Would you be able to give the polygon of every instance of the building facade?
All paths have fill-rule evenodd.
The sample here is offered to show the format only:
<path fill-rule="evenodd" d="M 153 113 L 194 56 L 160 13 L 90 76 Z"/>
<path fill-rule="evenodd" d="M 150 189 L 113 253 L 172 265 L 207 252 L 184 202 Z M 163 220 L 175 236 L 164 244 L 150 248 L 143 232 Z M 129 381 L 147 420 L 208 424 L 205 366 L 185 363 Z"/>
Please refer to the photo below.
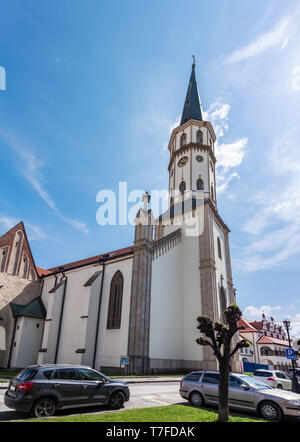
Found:
<path fill-rule="evenodd" d="M 245 328 L 240 331 L 240 339 L 247 339 L 251 344 L 247 352 L 240 350 L 239 354 L 240 362 L 251 362 L 258 364 L 268 365 L 270 369 L 273 369 L 287 371 L 292 368 L 291 360 L 287 360 L 285 350 L 290 346 L 283 326 L 275 322 L 272 316 L 269 321 L 263 313 L 261 321 L 249 321 L 244 318 L 241 319 L 239 325 Z"/>
<path fill-rule="evenodd" d="M 125 368 L 126 372 L 139 374 L 146 373 L 186 371 L 196 369 L 217 369 L 217 362 L 210 348 L 199 346 L 196 342 L 198 335 L 196 317 L 201 314 L 209 316 L 213 320 L 224 320 L 223 312 L 235 299 L 232 278 L 229 244 L 229 230 L 219 214 L 217 204 L 215 168 L 216 164 L 215 149 L 216 137 L 211 123 L 204 120 L 193 64 L 180 125 L 173 130 L 169 144 L 169 209 L 155 221 L 149 205 L 149 196 L 145 193 L 143 206 L 137 215 L 133 245 L 116 251 L 37 272 L 37 280 L 42 284 L 38 303 L 24 310 L 35 312 L 36 328 L 21 326 L 23 331 L 11 338 L 9 366 L 23 366 L 22 351 L 30 355 L 30 342 L 32 342 L 32 358 L 41 363 L 72 363 L 89 365 L 108 373 L 120 370 L 120 358 L 127 355 L 129 363 Z M 33 276 L 34 267 L 24 263 L 18 266 L 19 277 Z M 15 315 L 17 310 L 24 323 L 29 320 L 22 309 L 14 309 L 10 304 L 10 309 Z M 233 370 L 240 370 L 237 356 L 232 365 Z M 12 268 L 5 263 L 5 272 L 10 275 Z M 37 341 L 41 345 L 37 353 Z M 42 323 L 37 326 L 37 318 Z"/>

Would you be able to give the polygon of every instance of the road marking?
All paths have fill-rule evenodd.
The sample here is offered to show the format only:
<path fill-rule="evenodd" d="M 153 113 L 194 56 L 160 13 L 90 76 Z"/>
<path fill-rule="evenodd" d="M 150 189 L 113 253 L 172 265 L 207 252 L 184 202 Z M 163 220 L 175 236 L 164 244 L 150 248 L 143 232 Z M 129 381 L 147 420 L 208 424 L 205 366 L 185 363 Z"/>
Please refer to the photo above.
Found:
<path fill-rule="evenodd" d="M 148 401 L 157 403 L 161 405 L 171 405 L 169 404 L 171 403 L 160 400 L 154 396 L 142 396 L 141 398 L 145 400 L 149 400 Z"/>

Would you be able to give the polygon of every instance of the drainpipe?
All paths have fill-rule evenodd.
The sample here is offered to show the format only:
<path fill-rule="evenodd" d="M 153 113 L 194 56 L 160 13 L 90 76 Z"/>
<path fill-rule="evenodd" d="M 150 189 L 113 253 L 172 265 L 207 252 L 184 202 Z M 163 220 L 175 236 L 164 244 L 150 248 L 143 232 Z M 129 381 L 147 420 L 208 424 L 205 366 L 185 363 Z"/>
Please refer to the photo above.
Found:
<path fill-rule="evenodd" d="M 99 263 L 102 263 L 102 271 L 103 269 L 102 275 L 100 291 L 97 317 L 96 328 L 96 334 L 95 338 L 94 349 L 93 362 L 92 367 L 95 368 L 95 364 L 96 360 L 97 352 L 98 339 L 99 329 L 100 316 L 101 308 L 101 304 L 103 289 L 104 278 L 105 270 L 105 261 L 108 259 L 109 255 L 104 255 L 99 261 Z"/>
<path fill-rule="evenodd" d="M 58 363 L 57 362 L 58 353 L 59 349 L 61 332 L 62 322 L 64 310 L 65 300 L 66 290 L 68 277 L 64 274 L 63 270 L 61 270 L 62 274 L 60 281 L 65 280 L 63 292 L 63 295 L 61 309 L 59 323 L 57 341 L 55 355 L 54 360 L 54 364 Z"/>
<path fill-rule="evenodd" d="M 17 319 L 19 317 L 14 318 L 14 324 L 12 336 L 10 347 L 9 356 L 8 360 L 7 367 L 10 368 L 12 355 L 13 348 L 14 342 L 16 331 L 17 323 Z"/>

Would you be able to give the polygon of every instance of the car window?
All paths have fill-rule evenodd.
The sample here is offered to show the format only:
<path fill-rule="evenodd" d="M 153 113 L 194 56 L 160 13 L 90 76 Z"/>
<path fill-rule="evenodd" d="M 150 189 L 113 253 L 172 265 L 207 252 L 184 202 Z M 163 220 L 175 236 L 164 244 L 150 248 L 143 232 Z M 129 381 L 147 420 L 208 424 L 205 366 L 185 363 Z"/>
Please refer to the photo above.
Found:
<path fill-rule="evenodd" d="M 269 372 L 255 371 L 254 374 L 254 376 L 267 377 L 271 377 L 272 375 L 273 374 Z"/>
<path fill-rule="evenodd" d="M 235 376 L 230 375 L 229 378 L 229 386 L 234 387 L 235 387 L 239 388 L 243 383 L 243 381 L 239 378 Z"/>
<path fill-rule="evenodd" d="M 102 381 L 105 379 L 105 378 L 98 373 L 92 370 L 86 369 L 78 369 L 79 373 L 79 378 L 82 380 Z"/>
<path fill-rule="evenodd" d="M 76 370 L 73 368 L 63 368 L 61 369 L 57 369 L 54 374 L 53 379 L 74 380 L 78 379 L 77 378 Z"/>
<path fill-rule="evenodd" d="M 283 373 L 279 372 L 275 372 L 276 377 L 280 379 L 286 379 L 285 375 Z"/>
<path fill-rule="evenodd" d="M 219 374 L 217 373 L 205 373 L 202 380 L 203 383 L 218 384 L 219 382 Z"/>
<path fill-rule="evenodd" d="M 256 389 L 272 389 L 272 387 L 263 382 L 259 381 L 256 379 L 252 377 L 246 375 L 239 377 L 252 387 Z"/>
<path fill-rule="evenodd" d="M 283 373 L 284 378 L 290 380 L 292 379 L 291 376 L 285 373 Z"/>
<path fill-rule="evenodd" d="M 16 377 L 18 379 L 24 381 L 32 380 L 35 376 L 39 370 L 28 368 L 20 372 Z"/>
<path fill-rule="evenodd" d="M 52 373 L 53 375 L 54 370 L 44 370 L 43 373 L 44 377 L 48 378 L 46 379 L 51 379 L 52 377 Z"/>
<path fill-rule="evenodd" d="M 194 381 L 198 382 L 200 378 L 202 373 L 191 373 L 183 378 L 185 379 L 184 380 Z"/>

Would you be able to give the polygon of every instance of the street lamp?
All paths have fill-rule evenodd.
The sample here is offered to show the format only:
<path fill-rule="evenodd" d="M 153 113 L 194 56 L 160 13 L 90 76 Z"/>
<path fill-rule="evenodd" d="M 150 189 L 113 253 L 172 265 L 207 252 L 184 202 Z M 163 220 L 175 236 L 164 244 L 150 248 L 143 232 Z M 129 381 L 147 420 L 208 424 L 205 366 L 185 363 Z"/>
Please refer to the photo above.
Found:
<path fill-rule="evenodd" d="M 296 364 L 295 359 L 292 359 L 292 367 L 293 371 L 292 380 L 292 391 L 296 393 L 298 393 L 298 380 L 296 376 Z M 289 348 L 292 348 L 289 331 L 290 325 L 291 324 L 289 320 L 286 320 L 282 322 L 287 331 L 288 338 Z"/>

